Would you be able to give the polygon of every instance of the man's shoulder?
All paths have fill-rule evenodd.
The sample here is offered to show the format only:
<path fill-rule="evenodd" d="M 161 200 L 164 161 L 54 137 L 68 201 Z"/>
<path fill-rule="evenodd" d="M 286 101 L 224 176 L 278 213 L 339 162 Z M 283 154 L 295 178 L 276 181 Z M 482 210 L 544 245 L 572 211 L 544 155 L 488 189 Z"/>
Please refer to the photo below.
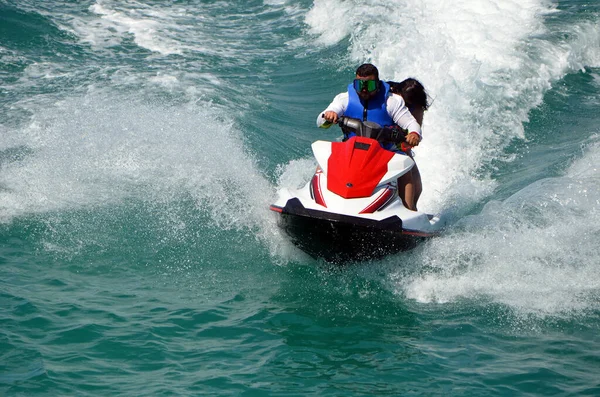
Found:
<path fill-rule="evenodd" d="M 349 95 L 347 91 L 346 92 L 338 93 L 340 94 L 336 95 L 335 99 L 337 100 L 341 99 L 345 99 L 349 97 Z"/>
<path fill-rule="evenodd" d="M 349 95 L 348 92 L 344 92 L 335 96 L 332 103 L 338 104 L 342 106 L 344 106 L 348 103 L 349 99 Z"/>

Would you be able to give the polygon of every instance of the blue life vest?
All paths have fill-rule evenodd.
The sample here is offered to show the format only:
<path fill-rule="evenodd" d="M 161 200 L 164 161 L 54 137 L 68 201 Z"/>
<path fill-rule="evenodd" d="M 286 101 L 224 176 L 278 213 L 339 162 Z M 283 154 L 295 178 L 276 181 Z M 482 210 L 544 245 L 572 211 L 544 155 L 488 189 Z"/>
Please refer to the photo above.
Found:
<path fill-rule="evenodd" d="M 375 122 L 382 126 L 390 126 L 394 124 L 393 119 L 388 115 L 386 103 L 389 95 L 389 85 L 381 80 L 384 89 L 380 88 L 376 96 L 367 102 L 367 107 L 365 108 L 352 84 L 348 86 L 349 99 L 347 108 L 344 113 L 345 116 L 358 119 L 364 121 L 370 121 Z"/>
<path fill-rule="evenodd" d="M 381 81 L 383 89 L 380 88 L 376 96 L 368 100 L 366 109 L 365 108 L 351 82 L 348 87 L 349 100 L 347 108 L 344 113 L 344 116 L 358 119 L 364 121 L 369 121 L 374 122 L 383 127 L 394 125 L 394 122 L 388 113 L 386 104 L 389 95 L 389 85 L 385 82 Z M 395 145 L 391 144 L 382 145 L 385 149 L 392 150 Z M 347 134 L 346 139 L 355 136 L 354 132 Z"/>

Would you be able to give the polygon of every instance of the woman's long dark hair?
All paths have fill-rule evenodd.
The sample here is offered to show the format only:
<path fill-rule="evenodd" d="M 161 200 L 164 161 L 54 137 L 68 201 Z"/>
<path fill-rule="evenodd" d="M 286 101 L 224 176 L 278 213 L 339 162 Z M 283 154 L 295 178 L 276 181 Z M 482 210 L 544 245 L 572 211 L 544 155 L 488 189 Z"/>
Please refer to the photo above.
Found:
<path fill-rule="evenodd" d="M 404 100 L 409 108 L 420 107 L 424 110 L 427 110 L 430 105 L 427 94 L 422 84 L 417 80 L 413 78 L 408 78 L 399 83 L 391 81 L 388 82 L 391 92 L 402 96 Z"/>

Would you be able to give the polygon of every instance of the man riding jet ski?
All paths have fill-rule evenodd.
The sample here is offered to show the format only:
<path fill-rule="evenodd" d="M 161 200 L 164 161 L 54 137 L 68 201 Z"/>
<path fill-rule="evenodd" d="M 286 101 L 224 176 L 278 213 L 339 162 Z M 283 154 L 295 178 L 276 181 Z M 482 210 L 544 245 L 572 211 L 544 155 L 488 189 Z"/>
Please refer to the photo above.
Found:
<path fill-rule="evenodd" d="M 413 111 L 408 108 L 405 99 L 406 93 L 392 89 L 405 83 L 384 82 L 379 80 L 379 74 L 377 68 L 371 64 L 363 64 L 357 69 L 355 80 L 348 87 L 347 91 L 337 95 L 331 103 L 317 120 L 317 126 L 327 128 L 341 116 L 351 117 L 365 121 L 371 121 L 385 127 L 394 126 L 405 130 L 409 133 L 406 138 L 407 145 L 399 147 L 391 143 L 385 144 L 385 149 L 400 153 L 412 154 L 408 146 L 417 146 L 422 139 L 421 124 L 413 115 Z M 417 210 L 416 203 L 420 195 L 421 181 L 417 166 L 409 173 L 405 174 L 399 182 L 399 194 L 406 207 L 412 210 Z M 411 103 L 412 108 L 417 108 L 423 104 Z M 394 87 L 389 86 L 394 83 Z"/>
<path fill-rule="evenodd" d="M 409 172 L 414 165 L 414 161 L 397 147 L 408 142 L 412 147 L 420 141 L 420 127 L 402 103 L 391 103 L 387 85 L 378 80 L 377 70 L 373 65 L 367 64 L 358 68 L 356 80 L 349 87 L 347 96 L 341 93 L 319 119 L 318 124 L 327 127 L 336 122 L 342 127 L 345 137 L 343 142 L 333 142 L 318 141 L 312 144 L 313 153 L 319 165 L 311 181 L 300 190 L 281 189 L 277 201 L 269 208 L 281 214 L 279 221 L 280 225 L 292 239 L 293 243 L 312 256 L 334 262 L 368 259 L 412 248 L 422 239 L 436 235 L 441 225 L 439 218 L 406 208 L 398 194 L 398 179 Z M 391 128 L 396 123 L 410 132 L 407 136 Z M 336 101 L 341 104 L 341 109 L 334 110 Z"/>

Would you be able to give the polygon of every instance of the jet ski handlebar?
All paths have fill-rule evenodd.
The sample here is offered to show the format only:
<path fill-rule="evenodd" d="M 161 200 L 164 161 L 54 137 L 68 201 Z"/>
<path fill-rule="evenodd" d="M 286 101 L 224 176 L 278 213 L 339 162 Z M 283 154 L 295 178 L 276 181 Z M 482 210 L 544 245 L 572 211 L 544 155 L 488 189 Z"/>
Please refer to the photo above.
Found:
<path fill-rule="evenodd" d="M 338 119 L 337 123 L 342 129 L 345 135 L 347 135 L 352 132 L 359 136 L 374 139 L 382 143 L 390 143 L 399 144 L 405 141 L 406 133 L 407 132 L 398 127 L 383 127 L 374 122 L 368 121 L 362 121 L 358 119 L 343 116 Z"/>

